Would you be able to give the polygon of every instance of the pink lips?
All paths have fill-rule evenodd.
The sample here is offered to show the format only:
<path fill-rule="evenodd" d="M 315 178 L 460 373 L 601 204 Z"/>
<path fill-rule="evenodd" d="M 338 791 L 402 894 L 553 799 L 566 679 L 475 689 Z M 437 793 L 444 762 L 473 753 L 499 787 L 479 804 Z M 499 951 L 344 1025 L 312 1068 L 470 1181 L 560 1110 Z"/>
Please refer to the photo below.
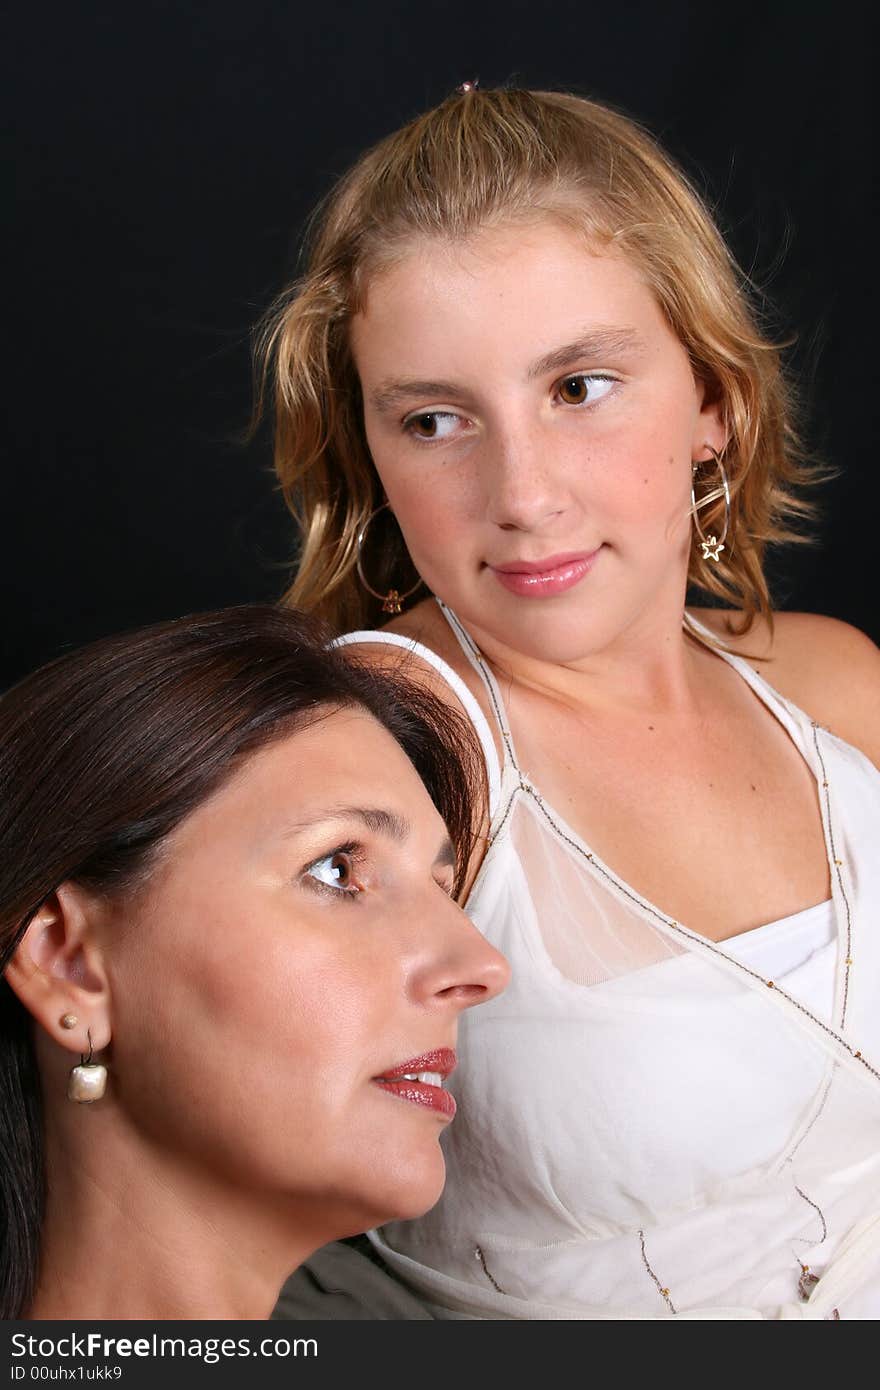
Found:
<path fill-rule="evenodd" d="M 441 1048 L 395 1066 L 388 1071 L 372 1079 L 378 1086 L 404 1100 L 433 1110 L 451 1120 L 456 1112 L 456 1103 L 452 1095 L 440 1086 L 413 1078 L 419 1074 L 435 1074 L 445 1079 L 453 1070 L 457 1061 L 455 1052 L 449 1048 Z"/>
<path fill-rule="evenodd" d="M 518 596 L 531 597 L 550 597 L 564 592 L 578 584 L 590 570 L 601 552 L 601 546 L 589 553 L 568 553 L 550 556 L 537 561 L 519 560 L 489 567 L 504 587 Z"/>

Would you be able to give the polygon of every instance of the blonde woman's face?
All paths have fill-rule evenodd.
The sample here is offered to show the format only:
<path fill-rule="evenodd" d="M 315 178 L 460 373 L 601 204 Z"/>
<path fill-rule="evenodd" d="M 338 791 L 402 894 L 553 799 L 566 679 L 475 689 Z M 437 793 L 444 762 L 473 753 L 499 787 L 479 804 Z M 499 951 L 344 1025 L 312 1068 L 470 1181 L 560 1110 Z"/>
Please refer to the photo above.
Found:
<path fill-rule="evenodd" d="M 363 389 L 366 432 L 373 459 L 414 561 L 429 587 L 490 644 L 546 659 L 568 662 L 655 623 L 664 612 L 680 623 L 691 534 L 689 514 L 692 463 L 724 445 L 717 407 L 705 399 L 682 346 L 638 271 L 620 255 L 590 254 L 575 233 L 549 221 L 522 228 L 486 230 L 456 246 L 425 240 L 371 282 L 363 310 L 352 322 L 352 348 Z"/>

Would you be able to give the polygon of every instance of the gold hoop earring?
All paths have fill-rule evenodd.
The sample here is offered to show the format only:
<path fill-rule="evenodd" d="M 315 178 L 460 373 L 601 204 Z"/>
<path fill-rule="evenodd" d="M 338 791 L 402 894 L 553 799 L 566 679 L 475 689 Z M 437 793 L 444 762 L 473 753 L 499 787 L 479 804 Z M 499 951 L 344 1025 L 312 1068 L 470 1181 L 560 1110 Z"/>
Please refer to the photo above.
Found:
<path fill-rule="evenodd" d="M 702 559 L 718 562 L 729 532 L 731 513 L 731 499 L 728 478 L 719 454 L 708 443 L 707 446 L 719 471 L 720 485 L 712 489 L 697 502 L 694 492 L 693 478 L 691 488 L 691 514 L 702 551 Z M 720 537 L 713 534 L 707 535 L 703 532 L 697 511 L 722 497 L 725 502 L 725 511 L 723 528 Z M 693 464 L 694 473 L 699 465 Z"/>
<path fill-rule="evenodd" d="M 106 1089 L 107 1069 L 104 1065 L 92 1062 L 92 1046 L 90 1030 L 87 1030 L 89 1050 L 87 1058 L 80 1054 L 80 1064 L 72 1068 L 68 1082 L 67 1096 L 69 1100 L 82 1104 L 90 1104 L 102 1098 Z"/>
<path fill-rule="evenodd" d="M 372 587 L 366 578 L 362 565 L 362 548 L 369 526 L 377 515 L 384 510 L 390 509 L 390 504 L 386 502 L 375 508 L 358 534 L 356 546 L 356 571 L 362 585 L 372 595 L 381 601 L 381 612 L 391 614 L 401 614 L 403 602 L 418 590 L 423 581 L 419 579 L 408 591 L 402 594 L 396 588 L 390 588 L 383 593 Z"/>

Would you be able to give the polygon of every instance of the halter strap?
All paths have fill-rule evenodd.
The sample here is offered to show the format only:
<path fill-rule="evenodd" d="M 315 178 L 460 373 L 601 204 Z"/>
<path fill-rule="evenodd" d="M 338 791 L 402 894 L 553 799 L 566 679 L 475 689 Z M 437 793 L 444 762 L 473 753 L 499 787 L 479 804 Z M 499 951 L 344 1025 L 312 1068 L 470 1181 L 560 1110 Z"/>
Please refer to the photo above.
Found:
<path fill-rule="evenodd" d="M 819 774 L 809 734 L 809 727 L 813 722 L 798 707 L 784 697 L 742 657 L 726 650 L 719 645 L 718 635 L 690 614 L 686 613 L 688 626 L 720 657 L 738 673 L 762 703 L 785 729 L 811 769 L 818 778 Z"/>
<path fill-rule="evenodd" d="M 493 819 L 498 808 L 501 794 L 501 771 L 494 740 L 486 718 L 474 696 L 454 670 L 433 650 L 415 640 L 401 635 L 380 630 L 360 630 L 335 638 L 331 645 L 337 646 L 366 643 L 390 645 L 402 648 L 431 666 L 451 688 L 464 708 L 471 721 L 483 752 L 489 791 L 489 818 Z"/>
<path fill-rule="evenodd" d="M 511 766 L 519 775 L 520 771 L 517 759 L 505 703 L 496 679 L 479 649 L 453 612 L 440 600 L 435 598 L 439 608 L 442 613 L 468 661 L 480 679 L 486 691 L 506 753 L 505 764 Z"/>

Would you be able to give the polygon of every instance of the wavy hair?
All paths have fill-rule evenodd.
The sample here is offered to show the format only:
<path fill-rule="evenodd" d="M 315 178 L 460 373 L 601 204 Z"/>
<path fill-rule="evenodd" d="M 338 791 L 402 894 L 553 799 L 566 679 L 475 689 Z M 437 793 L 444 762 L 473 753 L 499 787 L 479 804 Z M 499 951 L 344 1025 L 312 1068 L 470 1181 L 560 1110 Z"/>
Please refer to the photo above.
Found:
<path fill-rule="evenodd" d="M 355 571 L 357 537 L 383 496 L 364 433 L 360 387 L 349 347 L 348 323 L 362 304 L 370 277 L 403 253 L 414 238 L 462 239 L 484 227 L 552 217 L 582 232 L 593 249 L 620 252 L 642 273 L 691 361 L 694 374 L 721 403 L 728 442 L 723 456 L 732 495 L 729 538 L 720 563 L 706 560 L 695 545 L 688 576 L 690 585 L 742 613 L 737 630 L 746 632 L 758 613 L 773 621 L 763 558 L 768 543 L 804 540 L 802 522 L 815 510 L 800 489 L 824 472 L 802 450 L 794 427 L 792 393 L 783 377 L 780 348 L 761 328 L 752 290 L 697 192 L 652 137 L 631 120 L 598 103 L 565 93 L 499 89 L 458 92 L 367 151 L 338 183 L 312 219 L 305 273 L 280 296 L 262 324 L 257 343 L 256 420 L 274 403 L 276 472 L 302 537 L 299 566 L 286 600 L 342 628 L 376 625 L 380 604 L 359 585 Z M 372 577 L 400 588 L 401 565 L 409 559 L 397 528 L 371 538 L 364 557 Z M 704 531 L 721 533 L 722 499 L 700 513 Z"/>

